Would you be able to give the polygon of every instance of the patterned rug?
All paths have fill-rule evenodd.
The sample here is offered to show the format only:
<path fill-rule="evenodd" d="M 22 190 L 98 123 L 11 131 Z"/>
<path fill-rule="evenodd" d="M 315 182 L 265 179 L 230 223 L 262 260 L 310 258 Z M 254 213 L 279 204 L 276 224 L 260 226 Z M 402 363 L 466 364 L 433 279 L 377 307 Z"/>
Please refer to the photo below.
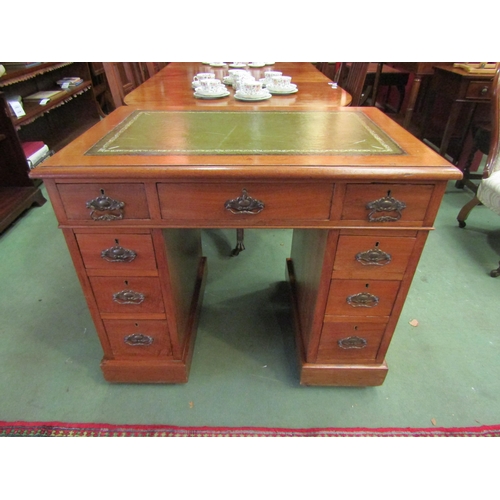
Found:
<path fill-rule="evenodd" d="M 247 427 L 189 427 L 162 425 L 121 425 L 93 423 L 33 422 L 10 422 L 0 421 L 0 437 L 500 437 L 500 425 L 489 426 L 442 428 L 437 427 L 427 428 L 307 428 L 303 429 L 281 428 Z"/>

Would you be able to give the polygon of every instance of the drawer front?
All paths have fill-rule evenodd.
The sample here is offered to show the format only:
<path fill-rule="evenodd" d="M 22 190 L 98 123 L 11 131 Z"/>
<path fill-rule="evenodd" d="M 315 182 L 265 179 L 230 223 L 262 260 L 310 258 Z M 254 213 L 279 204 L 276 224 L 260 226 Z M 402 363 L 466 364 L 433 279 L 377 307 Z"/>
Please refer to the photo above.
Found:
<path fill-rule="evenodd" d="M 153 270 L 157 268 L 153 246 L 152 239 L 149 234 L 104 234 L 100 233 L 96 234 L 78 234 L 77 232 L 76 237 L 84 264 L 88 270 L 95 269 L 116 271 L 120 272 L 134 270 Z"/>
<path fill-rule="evenodd" d="M 375 361 L 382 337 L 385 331 L 386 326 L 386 322 L 357 322 L 328 321 L 328 316 L 323 325 L 317 358 L 317 362 L 342 363 L 350 363 L 354 362 L 359 363 Z"/>
<path fill-rule="evenodd" d="M 334 264 L 332 278 L 349 278 L 402 279 L 406 269 L 416 241 L 415 237 L 363 236 L 341 235 L 339 239 Z"/>
<path fill-rule="evenodd" d="M 326 315 L 347 316 L 390 316 L 400 285 L 400 281 L 392 280 L 347 280 L 337 279 L 331 281 L 326 310 Z"/>
<path fill-rule="evenodd" d="M 106 331 L 114 356 L 122 358 L 159 357 L 170 357 L 172 353 L 167 323 L 165 320 L 105 320 L 104 323 Z"/>
<path fill-rule="evenodd" d="M 354 225 L 363 225 L 402 226 L 406 225 L 421 226 L 426 214 L 429 203 L 434 189 L 433 185 L 387 184 L 347 184 L 341 219 L 350 222 Z M 332 218 L 337 217 L 333 213 Z"/>
<path fill-rule="evenodd" d="M 58 184 L 58 189 L 68 219 L 105 222 L 112 222 L 117 220 L 140 219 L 149 219 L 150 217 L 145 189 L 143 184 L 85 184 Z"/>
<path fill-rule="evenodd" d="M 491 99 L 492 95 L 492 82 L 476 81 L 471 81 L 468 85 L 466 93 L 466 99 L 483 99 L 487 100 Z"/>
<path fill-rule="evenodd" d="M 89 278 L 100 312 L 103 313 L 164 313 L 164 307 L 159 279 L 154 277 L 91 277 Z"/>
<path fill-rule="evenodd" d="M 261 221 L 278 220 L 328 220 L 329 216 L 333 188 L 332 184 L 289 184 L 285 183 L 267 184 L 246 183 L 230 184 L 158 184 L 158 191 L 162 218 L 182 220 L 213 220 L 239 224 L 243 221 L 247 224 L 257 223 Z"/>

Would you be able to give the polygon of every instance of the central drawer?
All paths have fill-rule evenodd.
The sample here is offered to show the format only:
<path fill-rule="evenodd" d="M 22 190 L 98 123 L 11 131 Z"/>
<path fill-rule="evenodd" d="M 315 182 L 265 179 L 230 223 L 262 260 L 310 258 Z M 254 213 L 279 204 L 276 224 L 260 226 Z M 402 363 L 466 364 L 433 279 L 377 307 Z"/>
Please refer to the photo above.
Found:
<path fill-rule="evenodd" d="M 157 185 L 162 218 L 173 220 L 203 220 L 233 222 L 237 225 L 243 221 L 248 224 L 272 220 L 328 220 L 330 211 L 333 189 L 332 184 L 302 183 L 298 184 L 286 183 L 236 183 L 224 184 L 162 183 Z"/>

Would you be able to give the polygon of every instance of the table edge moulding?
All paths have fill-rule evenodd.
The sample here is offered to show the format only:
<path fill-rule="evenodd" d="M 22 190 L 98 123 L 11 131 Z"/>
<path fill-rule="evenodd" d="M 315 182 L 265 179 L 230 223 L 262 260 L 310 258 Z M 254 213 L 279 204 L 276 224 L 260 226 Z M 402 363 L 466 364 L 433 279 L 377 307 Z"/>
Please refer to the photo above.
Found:
<path fill-rule="evenodd" d="M 142 383 L 186 383 L 188 379 L 207 270 L 201 244 L 201 228 L 293 228 L 290 258 L 282 265 L 290 285 L 301 385 L 373 386 L 382 384 L 388 371 L 385 357 L 423 248 L 439 208 L 448 180 L 461 178 L 461 172 L 376 108 L 344 108 L 322 111 L 154 111 L 126 106 L 117 109 L 68 146 L 31 172 L 32 177 L 43 179 L 75 265 L 104 353 L 101 366 L 105 379 L 111 382 Z"/>

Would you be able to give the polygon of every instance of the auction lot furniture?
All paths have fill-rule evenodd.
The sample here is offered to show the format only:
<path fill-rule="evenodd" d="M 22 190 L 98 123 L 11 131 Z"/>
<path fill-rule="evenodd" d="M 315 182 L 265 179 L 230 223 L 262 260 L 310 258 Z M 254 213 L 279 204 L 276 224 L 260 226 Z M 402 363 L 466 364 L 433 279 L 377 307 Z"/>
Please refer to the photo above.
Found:
<path fill-rule="evenodd" d="M 383 384 L 387 371 L 385 357 L 421 253 L 439 207 L 448 179 L 460 179 L 461 172 L 375 108 L 341 108 L 336 110 L 282 111 L 145 110 L 128 106 L 116 110 L 67 147 L 32 171 L 32 176 L 44 180 L 60 226 L 64 234 L 105 354 L 100 365 L 108 382 L 187 383 L 207 268 L 202 252 L 200 228 L 292 228 L 293 241 L 288 261 L 283 263 L 290 285 L 302 385 L 370 386 Z"/>

